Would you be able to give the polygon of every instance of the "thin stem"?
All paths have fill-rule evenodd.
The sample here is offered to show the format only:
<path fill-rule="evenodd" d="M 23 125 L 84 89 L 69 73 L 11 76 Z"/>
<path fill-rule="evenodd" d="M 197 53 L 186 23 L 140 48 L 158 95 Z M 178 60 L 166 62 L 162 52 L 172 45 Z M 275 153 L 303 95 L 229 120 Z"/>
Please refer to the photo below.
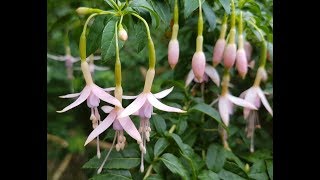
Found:
<path fill-rule="evenodd" d="M 107 154 L 103 162 L 97 172 L 99 175 L 101 173 L 102 169 L 108 158 L 108 157 L 114 146 L 115 141 L 117 136 L 117 132 L 116 132 L 114 137 L 112 145 Z"/>
<path fill-rule="evenodd" d="M 220 37 L 218 38 L 223 39 L 224 39 L 226 34 L 227 26 L 227 21 L 228 17 L 226 13 L 224 15 L 222 26 L 221 28 Z"/>
<path fill-rule="evenodd" d="M 116 4 L 113 0 L 109 0 L 107 1 L 111 2 L 114 7 L 118 10 L 120 10 L 118 4 L 117 6 L 117 2 Z"/>
<path fill-rule="evenodd" d="M 115 71 L 115 82 L 116 86 L 115 91 L 115 96 L 121 103 L 122 101 L 122 90 L 121 83 L 122 79 L 121 74 L 121 63 L 119 53 L 118 36 L 118 27 L 119 26 L 115 25 L 115 38 L 116 54 Z M 118 23 L 117 21 L 116 25 Z"/>
<path fill-rule="evenodd" d="M 178 5 L 178 0 L 175 0 L 174 11 L 174 24 L 178 24 L 179 12 L 179 11 L 178 8 L 179 10 Z"/>
<path fill-rule="evenodd" d="M 68 153 L 63 160 L 56 171 L 55 172 L 52 179 L 55 180 L 59 180 L 61 176 L 68 166 L 68 165 L 70 162 L 72 158 L 72 153 Z"/>
<path fill-rule="evenodd" d="M 232 8 L 231 17 L 231 28 L 235 27 L 235 9 L 234 0 L 231 0 L 231 10 Z"/>
<path fill-rule="evenodd" d="M 203 24 L 202 9 L 202 5 L 201 0 L 198 0 L 199 6 L 199 10 L 198 25 L 198 36 L 202 36 L 203 28 Z"/>
<path fill-rule="evenodd" d="M 228 93 L 228 88 L 230 80 L 229 69 L 225 69 L 223 79 L 221 85 L 222 86 L 222 90 L 221 94 L 222 96 Z"/>
<path fill-rule="evenodd" d="M 169 128 L 169 132 L 171 135 L 174 131 L 176 127 L 176 125 L 174 123 L 170 129 Z"/>
<path fill-rule="evenodd" d="M 143 176 L 143 180 L 145 180 L 151 173 L 153 166 L 154 165 L 150 164 L 144 177 Z"/>

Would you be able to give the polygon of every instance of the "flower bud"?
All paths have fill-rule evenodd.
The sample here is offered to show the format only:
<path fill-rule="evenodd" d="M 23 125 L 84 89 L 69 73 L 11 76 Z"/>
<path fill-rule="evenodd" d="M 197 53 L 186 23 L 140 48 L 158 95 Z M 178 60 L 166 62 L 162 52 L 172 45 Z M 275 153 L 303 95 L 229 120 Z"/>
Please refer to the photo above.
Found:
<path fill-rule="evenodd" d="M 248 69 L 248 63 L 246 58 L 246 54 L 244 49 L 238 49 L 236 56 L 236 66 L 237 70 L 242 78 L 244 78 L 247 73 Z"/>
<path fill-rule="evenodd" d="M 201 51 L 197 51 L 199 52 L 195 52 L 192 59 L 192 69 L 196 79 L 200 81 L 201 83 L 202 81 L 202 79 L 204 74 L 206 62 L 205 56 L 203 52 Z"/>
<path fill-rule="evenodd" d="M 226 68 L 230 68 L 234 65 L 236 57 L 236 44 L 234 43 L 230 44 L 229 43 L 226 47 L 226 48 L 224 52 L 224 64 Z"/>
<path fill-rule="evenodd" d="M 168 63 L 169 63 L 171 68 L 174 69 L 174 68 L 178 61 L 179 57 L 179 43 L 177 39 L 171 39 L 168 46 Z"/>
<path fill-rule="evenodd" d="M 92 9 L 87 7 L 80 7 L 76 9 L 76 12 L 80 15 L 86 15 L 92 13 Z"/>
<path fill-rule="evenodd" d="M 213 54 L 213 64 L 214 66 L 218 65 L 221 61 L 223 57 L 223 54 L 226 43 L 225 39 L 219 39 L 216 43 L 214 47 Z"/>
<path fill-rule="evenodd" d="M 126 30 L 122 27 L 122 24 L 119 28 L 118 35 L 120 40 L 125 41 L 129 38 L 128 37 Z"/>

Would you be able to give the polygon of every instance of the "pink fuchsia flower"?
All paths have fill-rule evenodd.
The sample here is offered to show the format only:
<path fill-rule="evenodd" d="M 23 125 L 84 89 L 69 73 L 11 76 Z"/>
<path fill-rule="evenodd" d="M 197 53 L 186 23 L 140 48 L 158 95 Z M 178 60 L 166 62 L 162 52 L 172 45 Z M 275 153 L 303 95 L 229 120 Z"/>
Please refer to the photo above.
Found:
<path fill-rule="evenodd" d="M 248 64 L 245 51 L 243 48 L 237 50 L 236 59 L 236 67 L 238 71 L 238 72 L 243 79 L 247 73 L 248 69 Z"/>
<path fill-rule="evenodd" d="M 93 82 L 88 63 L 85 61 L 81 62 L 81 66 L 84 77 L 86 82 L 86 86 L 85 87 L 80 93 L 70 94 L 63 96 L 60 97 L 63 98 L 71 98 L 78 97 L 78 99 L 68 106 L 66 107 L 62 110 L 56 112 L 61 113 L 67 111 L 79 105 L 86 100 L 87 100 L 87 104 L 89 108 L 96 107 L 100 104 L 100 99 L 108 103 L 112 104 L 116 106 L 122 107 L 121 103 L 115 98 L 107 93 Z"/>
<path fill-rule="evenodd" d="M 110 106 L 104 106 L 101 108 L 105 113 L 109 113 L 109 115 L 90 133 L 85 143 L 86 146 L 90 141 L 91 141 L 97 137 L 103 132 L 107 130 L 111 125 L 112 124 L 115 131 L 115 136 L 111 147 L 106 157 L 98 170 L 98 174 L 101 173 L 103 167 L 105 163 L 108 158 L 109 154 L 113 148 L 116 140 L 117 140 L 116 146 L 116 150 L 119 151 L 124 149 L 126 141 L 126 139 L 124 135 L 124 131 L 126 132 L 133 138 L 138 142 L 140 149 L 142 152 L 146 152 L 146 150 L 142 143 L 141 137 L 133 122 L 132 121 L 129 116 L 123 117 L 124 118 L 119 118 L 119 114 L 123 111 L 123 108 L 110 108 Z"/>
<path fill-rule="evenodd" d="M 186 79 L 186 86 L 188 86 L 191 82 L 193 80 L 198 83 L 207 82 L 208 82 L 208 76 L 218 87 L 220 84 L 220 78 L 218 73 L 214 67 L 210 65 L 206 64 L 205 69 L 205 71 L 203 76 L 202 81 L 199 81 L 195 76 L 193 72 L 193 70 L 190 70 Z"/>
<path fill-rule="evenodd" d="M 225 39 L 221 38 L 223 39 L 218 39 L 218 40 L 215 45 L 213 51 L 213 64 L 214 66 L 218 65 L 221 61 L 223 57 L 224 50 L 226 45 L 226 43 Z"/>
<path fill-rule="evenodd" d="M 179 56 L 179 43 L 177 39 L 171 39 L 168 46 L 168 62 L 171 68 L 174 69 L 174 68 L 178 62 Z"/>
<path fill-rule="evenodd" d="M 228 93 L 224 93 L 226 94 L 220 96 L 219 99 L 219 105 L 218 103 L 219 111 L 220 115 L 222 120 L 227 127 L 229 124 L 229 115 L 233 114 L 233 104 L 247 108 L 256 110 L 257 109 L 253 104 L 242 99 L 234 96 Z"/>
<path fill-rule="evenodd" d="M 226 48 L 224 52 L 224 65 L 226 68 L 230 68 L 234 65 L 236 58 L 236 44 L 234 43 L 230 44 L 227 44 Z"/>
<path fill-rule="evenodd" d="M 47 53 L 47 57 L 50 59 L 58 61 L 65 61 L 65 66 L 67 70 L 67 77 L 70 81 L 71 80 L 74 78 L 73 73 L 73 63 L 77 62 L 81 59 L 79 58 L 77 58 L 70 55 L 60 56 L 54 55 Z"/>
<path fill-rule="evenodd" d="M 201 82 L 204 80 L 202 79 L 205 71 L 206 63 L 205 55 L 204 55 L 203 51 L 198 51 L 194 53 L 192 60 L 192 69 L 196 79 Z"/>

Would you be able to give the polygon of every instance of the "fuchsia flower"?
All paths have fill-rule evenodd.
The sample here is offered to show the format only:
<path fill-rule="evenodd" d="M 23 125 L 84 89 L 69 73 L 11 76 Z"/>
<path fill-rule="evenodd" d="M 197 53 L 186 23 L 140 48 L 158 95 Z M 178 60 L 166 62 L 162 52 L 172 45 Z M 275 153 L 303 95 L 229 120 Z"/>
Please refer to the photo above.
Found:
<path fill-rule="evenodd" d="M 243 79 L 247 73 L 248 69 L 248 64 L 245 51 L 243 48 L 237 50 L 236 59 L 236 67 L 238 71 L 238 72 Z"/>
<path fill-rule="evenodd" d="M 208 82 L 208 75 L 212 81 L 218 86 L 220 85 L 220 78 L 218 73 L 214 67 L 210 65 L 206 64 L 202 81 L 199 81 L 195 76 L 192 69 L 191 71 L 190 69 L 190 73 L 189 71 L 186 81 L 186 86 L 188 86 L 191 82 L 193 80 L 198 83 L 207 82 Z"/>
<path fill-rule="evenodd" d="M 170 65 L 170 66 L 173 70 L 178 61 L 179 57 L 179 43 L 177 39 L 171 39 L 168 46 L 168 61 Z"/>
<path fill-rule="evenodd" d="M 114 139 L 111 147 L 107 156 L 106 157 L 98 170 L 98 174 L 101 172 L 103 167 L 105 163 L 108 158 L 108 156 L 114 145 L 116 140 L 117 140 L 116 146 L 116 150 L 119 151 L 124 149 L 126 141 L 123 130 L 124 131 L 126 131 L 130 136 L 136 140 L 139 145 L 141 151 L 145 153 L 146 153 L 146 149 L 143 145 L 141 137 L 133 122 L 132 121 L 129 116 L 127 116 L 120 118 L 119 115 L 123 110 L 123 108 L 115 108 L 108 106 L 104 106 L 101 108 L 105 113 L 109 113 L 109 115 L 91 132 L 86 141 L 85 144 L 86 145 L 91 141 L 97 137 L 111 126 L 111 124 L 113 125 L 113 129 L 116 131 Z"/>
<path fill-rule="evenodd" d="M 71 80 L 74 78 L 73 75 L 73 63 L 77 62 L 81 59 L 80 58 L 74 57 L 70 55 L 60 56 L 54 55 L 47 53 L 47 57 L 53 60 L 60 61 L 65 61 L 65 66 L 67 70 L 67 77 L 70 81 Z"/>
<path fill-rule="evenodd" d="M 203 51 L 197 51 L 199 52 L 195 52 L 192 59 L 192 66 L 193 74 L 194 74 L 196 79 L 201 82 L 204 80 L 202 79 L 205 71 L 206 63 L 205 55 L 204 55 Z"/>
<path fill-rule="evenodd" d="M 225 39 L 221 38 L 223 39 L 218 39 L 218 40 L 215 45 L 213 51 L 213 64 L 214 66 L 218 65 L 221 61 L 223 57 L 224 50 L 226 45 L 226 43 Z"/>
<path fill-rule="evenodd" d="M 222 120 L 227 127 L 229 124 L 229 115 L 233 114 L 233 104 L 247 108 L 256 110 L 257 109 L 253 104 L 242 99 L 234 96 L 228 93 L 224 93 L 226 94 L 220 96 L 219 99 L 219 105 L 218 103 L 219 108 L 219 112 Z"/>
<path fill-rule="evenodd" d="M 234 43 L 230 44 L 227 44 L 224 54 L 224 64 L 226 68 L 230 68 L 234 65 L 236 58 L 236 44 Z"/>

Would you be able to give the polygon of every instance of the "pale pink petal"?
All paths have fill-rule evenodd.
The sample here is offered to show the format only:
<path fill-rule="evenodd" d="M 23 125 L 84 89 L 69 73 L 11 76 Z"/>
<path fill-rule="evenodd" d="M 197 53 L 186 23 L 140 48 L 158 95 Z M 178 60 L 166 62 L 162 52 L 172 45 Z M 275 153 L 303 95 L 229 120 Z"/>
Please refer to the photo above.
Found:
<path fill-rule="evenodd" d="M 89 108 L 98 107 L 100 102 L 100 100 L 97 96 L 92 93 L 91 93 L 87 99 L 87 105 Z"/>
<path fill-rule="evenodd" d="M 101 60 L 101 56 L 94 56 L 93 60 Z"/>
<path fill-rule="evenodd" d="M 244 119 L 247 119 L 251 110 L 247 108 L 244 108 L 243 112 L 244 116 Z"/>
<path fill-rule="evenodd" d="M 151 117 L 153 110 L 153 106 L 147 101 L 146 101 L 143 107 L 144 112 L 143 113 L 146 118 L 151 118 Z M 140 110 L 142 110 L 141 108 Z"/>
<path fill-rule="evenodd" d="M 106 113 L 110 113 L 114 108 L 115 107 L 109 106 L 102 106 L 101 109 Z"/>
<path fill-rule="evenodd" d="M 77 62 L 81 59 L 78 57 L 73 57 L 72 60 L 73 63 Z"/>
<path fill-rule="evenodd" d="M 114 91 L 115 89 L 115 87 L 111 87 L 109 88 L 104 88 L 103 90 L 107 92 Z"/>
<path fill-rule="evenodd" d="M 73 98 L 77 97 L 82 93 L 76 93 L 72 94 L 69 94 L 61 96 L 58 97 L 62 98 Z"/>
<path fill-rule="evenodd" d="M 111 69 L 108 67 L 106 67 L 94 65 L 94 69 L 99 71 L 103 71 Z"/>
<path fill-rule="evenodd" d="M 241 93 L 239 97 L 243 99 L 244 99 L 249 89 L 247 90 L 245 90 L 245 91 Z"/>
<path fill-rule="evenodd" d="M 170 87 L 172 88 L 167 89 L 153 95 L 158 99 L 161 99 L 168 95 L 170 93 L 171 93 L 174 87 Z"/>
<path fill-rule="evenodd" d="M 139 142 L 142 142 L 140 134 L 132 121 L 127 115 L 126 117 L 119 119 L 119 121 L 124 130 L 133 138 Z"/>
<path fill-rule="evenodd" d="M 123 95 L 122 98 L 125 99 L 135 99 L 139 96 L 133 96 Z"/>
<path fill-rule="evenodd" d="M 110 126 L 114 121 L 116 117 L 117 114 L 116 111 L 112 111 L 96 128 L 91 132 L 86 141 L 84 145 L 84 146 L 86 145 L 100 134 L 106 130 L 106 129 L 110 127 Z"/>
<path fill-rule="evenodd" d="M 120 107 L 122 107 L 121 103 L 114 97 L 107 93 L 101 88 L 94 84 L 92 86 L 92 92 L 98 97 L 102 100 L 106 102 L 114 105 Z"/>
<path fill-rule="evenodd" d="M 272 117 L 273 115 L 273 111 L 268 102 L 263 92 L 259 87 L 258 89 L 258 96 L 260 97 L 261 101 L 267 110 L 271 115 Z"/>
<path fill-rule="evenodd" d="M 65 61 L 66 57 L 64 56 L 58 56 L 47 53 L 47 57 L 53 60 L 60 61 Z"/>
<path fill-rule="evenodd" d="M 187 86 L 191 83 L 195 76 L 194 75 L 193 71 L 191 69 L 187 76 L 186 81 L 186 85 L 184 86 Z"/>
<path fill-rule="evenodd" d="M 129 106 L 124 109 L 118 117 L 118 118 L 122 118 L 130 115 L 137 111 L 142 107 L 146 100 L 147 99 L 147 95 L 145 93 L 141 93 Z"/>
<path fill-rule="evenodd" d="M 205 70 L 205 72 L 217 86 L 220 86 L 220 78 L 218 73 L 215 68 L 209 65 L 206 65 Z"/>
<path fill-rule="evenodd" d="M 229 94 L 228 93 L 227 97 L 231 102 L 239 106 L 245 107 L 251 109 L 257 110 L 257 108 L 251 103 L 244 100 L 240 98 L 238 98 Z"/>
<path fill-rule="evenodd" d="M 228 99 L 226 97 L 220 96 L 218 105 L 219 109 L 219 112 L 222 120 L 227 127 L 229 124 L 229 112 Z"/>
<path fill-rule="evenodd" d="M 184 113 L 187 112 L 180 109 L 173 107 L 168 106 L 162 103 L 154 97 L 154 95 L 150 93 L 148 93 L 147 97 L 149 102 L 156 108 L 160 110 L 170 112 L 175 112 Z"/>
<path fill-rule="evenodd" d="M 85 88 L 83 89 L 79 98 L 71 104 L 63 109 L 64 110 L 58 111 L 56 112 L 61 113 L 69 110 L 77 106 L 86 100 L 90 94 L 91 90 L 91 87 L 89 86 L 85 86 Z"/>

